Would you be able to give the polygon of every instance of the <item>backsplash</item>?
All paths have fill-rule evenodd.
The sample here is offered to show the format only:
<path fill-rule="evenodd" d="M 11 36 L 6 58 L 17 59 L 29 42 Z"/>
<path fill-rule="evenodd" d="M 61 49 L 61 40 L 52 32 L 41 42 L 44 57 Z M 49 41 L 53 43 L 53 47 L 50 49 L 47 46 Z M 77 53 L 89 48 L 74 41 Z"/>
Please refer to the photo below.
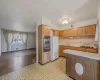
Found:
<path fill-rule="evenodd" d="M 84 45 L 88 45 L 89 46 L 94 45 L 98 42 L 95 42 L 95 38 L 71 38 L 73 39 L 65 38 L 60 38 L 60 44 L 71 44 Z"/>

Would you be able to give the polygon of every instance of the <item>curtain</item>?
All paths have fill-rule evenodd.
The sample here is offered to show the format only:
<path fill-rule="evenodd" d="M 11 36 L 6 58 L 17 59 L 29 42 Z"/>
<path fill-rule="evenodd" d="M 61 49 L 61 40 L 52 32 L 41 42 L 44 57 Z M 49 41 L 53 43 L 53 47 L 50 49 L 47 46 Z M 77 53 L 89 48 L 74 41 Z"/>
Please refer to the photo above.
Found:
<path fill-rule="evenodd" d="M 4 37 L 7 43 L 7 51 L 11 50 L 10 49 L 11 44 L 13 41 L 13 40 L 18 38 L 19 35 L 22 41 L 26 47 L 27 49 L 27 33 L 23 32 L 11 31 L 7 30 L 3 30 Z"/>
<path fill-rule="evenodd" d="M 11 31 L 3 30 L 4 37 L 6 41 L 7 45 L 7 51 L 11 50 L 10 49 L 10 46 L 13 40 L 13 36 L 14 38 L 13 33 L 9 32 Z"/>
<path fill-rule="evenodd" d="M 8 40 L 8 31 L 6 30 L 2 30 L 4 35 L 5 40 L 7 44 L 7 51 L 9 51 L 9 47 Z"/>
<path fill-rule="evenodd" d="M 23 33 L 24 34 L 20 34 L 20 36 L 22 40 L 26 47 L 27 49 L 27 34 Z"/>
<path fill-rule="evenodd" d="M 8 43 L 11 44 L 13 42 L 14 34 L 10 33 L 8 33 Z"/>

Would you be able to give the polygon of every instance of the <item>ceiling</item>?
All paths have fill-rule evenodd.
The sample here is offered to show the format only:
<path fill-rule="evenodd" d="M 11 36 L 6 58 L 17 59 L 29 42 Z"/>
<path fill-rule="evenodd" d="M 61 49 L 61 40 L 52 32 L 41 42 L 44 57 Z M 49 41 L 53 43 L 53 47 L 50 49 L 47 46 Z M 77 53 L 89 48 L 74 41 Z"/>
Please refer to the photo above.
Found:
<path fill-rule="evenodd" d="M 100 0 L 0 0 L 0 27 L 2 28 L 15 30 L 22 31 L 26 31 L 31 32 L 35 31 L 36 27 L 36 22 L 37 22 L 39 18 L 45 17 L 49 19 L 53 24 L 59 27 L 64 26 L 68 27 L 66 26 L 68 25 L 62 25 L 60 22 L 61 17 L 66 16 L 70 19 L 69 24 L 76 23 L 74 22 L 85 20 L 96 18 L 97 18 L 98 5 L 98 1 Z"/>

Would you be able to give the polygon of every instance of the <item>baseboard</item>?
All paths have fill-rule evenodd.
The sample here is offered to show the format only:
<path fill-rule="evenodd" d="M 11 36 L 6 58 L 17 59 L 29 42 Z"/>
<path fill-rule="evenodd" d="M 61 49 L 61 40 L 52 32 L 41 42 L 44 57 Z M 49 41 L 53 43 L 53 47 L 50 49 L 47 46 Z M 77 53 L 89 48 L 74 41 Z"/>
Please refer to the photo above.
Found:
<path fill-rule="evenodd" d="M 36 48 L 28 48 L 30 49 L 26 49 L 20 50 L 13 51 L 1 52 L 4 53 L 13 52 L 17 52 L 27 50 L 36 50 Z"/>

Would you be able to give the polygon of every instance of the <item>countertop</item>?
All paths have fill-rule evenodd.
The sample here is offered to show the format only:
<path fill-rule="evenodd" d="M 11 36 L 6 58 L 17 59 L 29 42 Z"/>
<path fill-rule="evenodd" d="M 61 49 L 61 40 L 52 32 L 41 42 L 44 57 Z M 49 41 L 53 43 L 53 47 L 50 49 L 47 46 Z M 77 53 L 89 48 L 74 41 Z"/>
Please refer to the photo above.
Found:
<path fill-rule="evenodd" d="M 64 53 L 73 55 L 85 57 L 93 59 L 100 60 L 100 54 L 92 53 L 79 51 L 72 50 L 66 49 L 68 50 L 64 50 Z"/>
<path fill-rule="evenodd" d="M 82 45 L 78 44 L 60 44 L 58 45 L 65 46 L 69 46 L 70 47 L 71 46 L 76 47 L 80 47 Z"/>
<path fill-rule="evenodd" d="M 83 46 L 80 44 L 59 44 L 60 46 L 73 47 L 85 48 L 90 49 L 94 49 L 98 50 L 98 49 L 93 47 Z"/>

